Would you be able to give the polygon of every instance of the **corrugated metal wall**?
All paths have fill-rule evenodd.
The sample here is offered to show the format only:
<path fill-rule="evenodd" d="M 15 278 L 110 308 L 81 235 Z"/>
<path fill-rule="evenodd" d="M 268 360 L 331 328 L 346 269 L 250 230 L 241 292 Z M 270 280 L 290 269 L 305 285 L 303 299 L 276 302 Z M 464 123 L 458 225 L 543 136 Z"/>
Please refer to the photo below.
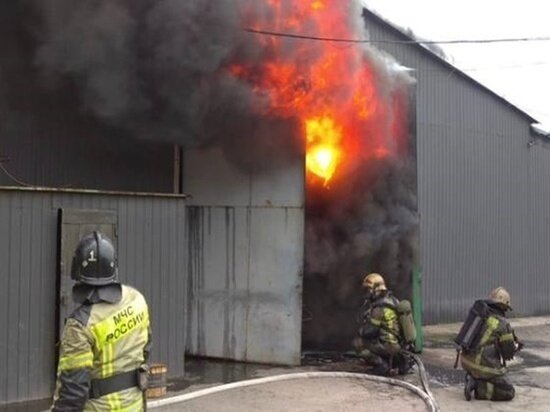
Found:
<path fill-rule="evenodd" d="M 52 187 L 149 192 L 173 192 L 173 145 L 161 142 L 148 141 L 122 136 L 107 130 L 79 128 L 78 119 L 63 120 L 66 124 L 58 124 L 53 121 L 40 125 L 29 115 L 12 111 L 7 113 L 0 123 L 0 156 L 5 159 L 2 166 L 17 180 L 29 185 Z M 17 186 L 17 182 L 0 169 L 0 185 Z M 59 114 L 52 110 L 50 114 L 52 119 L 59 119 Z"/>
<path fill-rule="evenodd" d="M 304 239 L 304 168 L 303 159 L 274 171 L 252 174 L 242 172 L 227 160 L 220 150 L 190 150 L 185 152 L 183 180 L 185 192 L 191 195 L 188 222 L 189 267 L 187 348 L 188 354 L 254 362 L 298 364 L 300 360 L 301 342 L 302 279 Z"/>
<path fill-rule="evenodd" d="M 112 210 L 118 214 L 118 237 L 120 280 L 136 287 L 143 292 L 150 305 L 154 337 L 152 360 L 167 363 L 170 376 L 182 376 L 184 372 L 185 316 L 186 305 L 185 256 L 185 203 L 181 198 L 131 196 L 112 196 L 71 193 L 0 190 L 0 278 L 3 283 L 0 292 L 0 404 L 11 402 L 51 397 L 54 383 L 55 363 L 57 218 L 58 208 Z"/>
<path fill-rule="evenodd" d="M 550 312 L 549 285 L 550 255 L 546 249 L 550 242 L 550 232 L 543 224 L 550 221 L 550 151 L 539 145 L 528 147 L 531 118 L 417 46 L 376 42 L 377 47 L 392 55 L 402 64 L 416 70 L 412 73 L 417 80 L 418 197 L 421 221 L 424 321 L 430 323 L 461 320 L 474 299 L 486 296 L 493 287 L 502 284 L 510 290 L 516 315 L 529 315 Z M 372 40 L 404 40 L 404 37 L 367 12 L 366 25 Z"/>

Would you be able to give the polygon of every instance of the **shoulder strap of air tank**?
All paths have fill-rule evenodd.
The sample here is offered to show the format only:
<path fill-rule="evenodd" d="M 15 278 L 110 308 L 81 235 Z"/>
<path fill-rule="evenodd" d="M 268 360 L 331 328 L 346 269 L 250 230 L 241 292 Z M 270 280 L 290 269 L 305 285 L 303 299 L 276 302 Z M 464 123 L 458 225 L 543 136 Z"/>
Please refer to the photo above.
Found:
<path fill-rule="evenodd" d="M 383 298 L 373 303 L 373 307 L 386 307 L 391 309 L 396 310 L 397 306 L 387 298 Z"/>

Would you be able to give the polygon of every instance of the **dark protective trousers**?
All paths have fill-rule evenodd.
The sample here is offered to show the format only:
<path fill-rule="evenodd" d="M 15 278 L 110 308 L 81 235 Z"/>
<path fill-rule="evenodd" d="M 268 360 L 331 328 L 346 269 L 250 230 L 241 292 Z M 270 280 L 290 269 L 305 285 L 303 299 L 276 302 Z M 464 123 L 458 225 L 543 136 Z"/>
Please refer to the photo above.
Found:
<path fill-rule="evenodd" d="M 368 365 L 373 367 L 372 373 L 376 374 L 385 375 L 389 374 L 391 369 L 396 365 L 397 357 L 399 350 L 398 346 L 384 344 L 376 340 L 374 341 L 362 339 L 361 345 L 356 348 L 358 354 Z"/>
<path fill-rule="evenodd" d="M 487 380 L 475 379 L 476 384 L 475 391 L 475 398 L 479 400 L 505 401 L 509 401 L 513 399 L 515 395 L 515 389 L 506 377 L 498 377 Z"/>

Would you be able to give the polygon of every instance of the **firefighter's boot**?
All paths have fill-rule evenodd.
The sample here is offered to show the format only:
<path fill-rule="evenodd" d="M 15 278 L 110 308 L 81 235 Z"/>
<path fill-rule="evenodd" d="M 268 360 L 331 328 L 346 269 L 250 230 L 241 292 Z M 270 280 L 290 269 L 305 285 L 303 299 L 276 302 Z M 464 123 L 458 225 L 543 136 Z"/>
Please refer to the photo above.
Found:
<path fill-rule="evenodd" d="M 383 359 L 379 358 L 380 359 L 376 362 L 371 363 L 372 369 L 368 372 L 371 374 L 379 376 L 395 376 L 397 373 L 397 369 L 391 368 L 391 366 L 389 362 Z"/>
<path fill-rule="evenodd" d="M 466 400 L 466 401 L 470 401 L 472 398 L 472 393 L 476 388 L 476 382 L 474 378 L 468 373 L 465 376 L 464 392 L 464 396 Z"/>

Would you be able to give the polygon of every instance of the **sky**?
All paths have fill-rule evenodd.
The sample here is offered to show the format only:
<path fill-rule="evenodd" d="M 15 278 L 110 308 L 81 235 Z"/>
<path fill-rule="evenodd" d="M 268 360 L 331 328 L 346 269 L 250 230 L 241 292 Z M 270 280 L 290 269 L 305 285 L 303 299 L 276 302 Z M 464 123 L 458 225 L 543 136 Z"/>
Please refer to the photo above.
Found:
<path fill-rule="evenodd" d="M 463 40 L 550 37 L 550 1 L 544 0 L 469 0 L 453 1 L 431 0 L 361 0 L 365 6 L 396 25 L 411 29 L 416 35 L 429 40 Z M 550 40 L 508 43 L 464 44 L 441 44 L 450 62 L 461 70 L 536 119 L 543 125 L 545 130 L 550 131 Z"/>

